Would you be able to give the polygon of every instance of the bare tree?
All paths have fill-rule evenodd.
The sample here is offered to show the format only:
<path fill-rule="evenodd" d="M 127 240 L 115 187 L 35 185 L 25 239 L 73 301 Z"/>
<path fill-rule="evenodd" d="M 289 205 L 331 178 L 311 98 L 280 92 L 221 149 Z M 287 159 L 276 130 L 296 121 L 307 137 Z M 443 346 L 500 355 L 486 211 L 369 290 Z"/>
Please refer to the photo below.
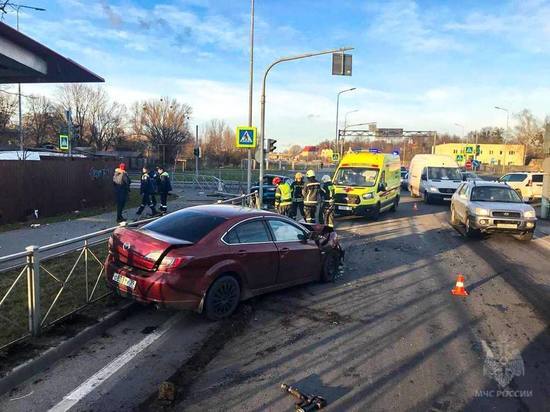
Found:
<path fill-rule="evenodd" d="M 30 144 L 39 147 L 46 143 L 52 143 L 56 141 L 57 133 L 63 125 L 64 120 L 55 104 L 51 100 L 44 96 L 34 96 L 28 100 L 27 107 L 27 112 L 23 119 L 24 130 L 26 139 L 30 140 Z"/>
<path fill-rule="evenodd" d="M 192 110 L 190 106 L 184 103 L 180 103 L 175 99 L 165 97 L 158 99 L 135 103 L 132 109 L 133 113 L 131 122 L 135 134 L 145 136 L 153 148 L 159 152 L 160 156 L 164 163 L 168 164 L 173 162 L 178 151 L 178 147 L 186 141 L 190 136 L 189 125 L 188 123 Z"/>
<path fill-rule="evenodd" d="M 5 133 L 9 126 L 13 117 L 16 113 L 17 109 L 17 100 L 15 96 L 10 94 L 4 93 L 0 93 L 0 133 Z"/>
<path fill-rule="evenodd" d="M 98 97 L 93 87 L 83 84 L 74 83 L 61 86 L 58 90 L 59 113 L 65 118 L 65 111 L 70 109 L 72 114 L 73 123 L 79 125 L 81 130 L 81 138 L 89 141 L 90 132 L 89 125 L 89 120 L 93 105 L 94 99 Z"/>
<path fill-rule="evenodd" d="M 90 92 L 90 104 L 88 116 L 84 123 L 89 133 L 89 143 L 98 150 L 106 150 L 120 142 L 124 137 L 125 133 L 124 129 L 125 107 L 117 102 L 110 102 L 107 94 L 103 88 L 98 88 Z"/>
<path fill-rule="evenodd" d="M 529 162 L 529 160 L 533 158 L 542 157 L 542 151 L 544 134 L 544 130 L 543 126 L 527 108 L 516 115 L 518 123 L 515 128 L 516 142 L 526 145 L 526 161 Z"/>
<path fill-rule="evenodd" d="M 239 164 L 241 160 L 244 156 L 243 152 L 235 147 L 235 133 L 227 124 L 224 120 L 217 119 L 213 119 L 204 126 L 203 141 L 206 143 L 204 152 L 209 162 L 222 166 L 231 164 L 235 165 Z"/>

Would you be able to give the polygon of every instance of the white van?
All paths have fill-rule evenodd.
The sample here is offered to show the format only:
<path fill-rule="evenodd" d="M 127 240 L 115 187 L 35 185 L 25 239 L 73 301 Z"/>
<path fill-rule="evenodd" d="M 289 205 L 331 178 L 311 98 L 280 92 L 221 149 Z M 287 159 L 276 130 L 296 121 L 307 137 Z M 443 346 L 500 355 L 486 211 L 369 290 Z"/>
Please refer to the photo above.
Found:
<path fill-rule="evenodd" d="M 436 200 L 441 200 L 450 201 L 453 194 L 462 182 L 462 178 L 458 164 L 451 156 L 430 154 L 420 154 L 414 156 L 410 163 L 408 187 L 412 197 L 423 197 L 426 204 Z"/>

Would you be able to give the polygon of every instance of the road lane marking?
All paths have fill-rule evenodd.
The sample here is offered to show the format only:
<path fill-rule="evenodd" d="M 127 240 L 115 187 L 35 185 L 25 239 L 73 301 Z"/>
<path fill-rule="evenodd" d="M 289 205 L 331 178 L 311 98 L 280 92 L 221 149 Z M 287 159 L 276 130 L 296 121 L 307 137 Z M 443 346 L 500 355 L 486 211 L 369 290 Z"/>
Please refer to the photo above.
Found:
<path fill-rule="evenodd" d="M 139 342 L 130 347 L 121 355 L 112 361 L 63 398 L 63 400 L 51 408 L 48 412 L 66 412 L 103 383 L 145 349 L 161 337 L 184 316 L 184 311 L 173 316 L 158 329 L 154 331 Z"/>

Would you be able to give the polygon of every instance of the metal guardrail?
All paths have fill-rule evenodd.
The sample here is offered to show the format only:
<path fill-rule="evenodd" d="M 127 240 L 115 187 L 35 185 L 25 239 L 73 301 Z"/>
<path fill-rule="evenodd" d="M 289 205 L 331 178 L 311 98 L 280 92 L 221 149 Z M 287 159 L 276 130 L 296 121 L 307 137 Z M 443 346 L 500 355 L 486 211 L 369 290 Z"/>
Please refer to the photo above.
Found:
<path fill-rule="evenodd" d="M 104 263 L 93 246 L 104 244 L 108 236 L 118 227 L 137 227 L 159 218 L 155 217 L 121 225 L 44 246 L 29 246 L 22 252 L 0 257 L 0 264 L 13 264 L 7 268 L 0 270 L 0 282 L 3 276 L 12 275 L 14 280 L 5 282 L 6 292 L 0 295 L 0 320 L 7 323 L 17 332 L 17 336 L 5 343 L 0 340 L 0 350 L 31 336 L 39 336 L 43 329 L 53 325 L 93 303 L 108 296 L 111 292 L 99 293 L 100 280 L 104 274 Z M 18 288 L 26 288 L 26 292 L 19 290 L 20 295 L 25 293 L 26 309 L 24 301 L 20 298 L 18 310 L 26 312 L 26 325 L 16 321 L 2 312 L 14 296 Z M 77 307 L 66 312 L 51 320 L 54 315 L 55 309 L 62 301 L 67 291 L 73 287 L 82 288 L 78 292 L 82 298 Z M 257 207 L 257 192 L 218 201 L 217 204 L 238 204 L 249 207 Z M 63 272 L 55 268 L 55 259 L 61 257 L 72 259 L 65 264 L 65 268 L 70 268 Z M 80 283 L 75 286 L 75 279 L 79 279 Z M 47 288 L 50 296 L 44 296 Z"/>

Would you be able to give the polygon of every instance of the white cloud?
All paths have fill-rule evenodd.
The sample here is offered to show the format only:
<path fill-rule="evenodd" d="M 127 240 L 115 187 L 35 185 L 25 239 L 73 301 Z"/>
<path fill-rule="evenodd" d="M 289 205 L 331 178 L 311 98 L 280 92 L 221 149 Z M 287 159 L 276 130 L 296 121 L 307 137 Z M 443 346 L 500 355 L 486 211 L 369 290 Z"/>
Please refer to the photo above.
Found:
<path fill-rule="evenodd" d="M 451 36 L 437 31 L 432 27 L 438 27 L 439 22 L 435 21 L 428 15 L 421 12 L 416 1 L 410 0 L 393 0 L 373 5 L 369 5 L 366 9 L 374 14 L 374 19 L 371 23 L 368 32 L 369 38 L 388 43 L 412 52 L 435 52 L 440 51 L 463 50 L 464 46 Z"/>

